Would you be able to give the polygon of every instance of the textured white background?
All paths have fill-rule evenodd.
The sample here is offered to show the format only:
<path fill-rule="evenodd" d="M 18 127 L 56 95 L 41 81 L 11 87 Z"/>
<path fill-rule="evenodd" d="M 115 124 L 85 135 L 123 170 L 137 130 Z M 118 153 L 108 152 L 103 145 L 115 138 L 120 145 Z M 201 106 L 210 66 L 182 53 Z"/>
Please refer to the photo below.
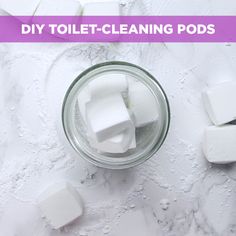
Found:
<path fill-rule="evenodd" d="M 204 236 L 230 236 L 236 235 L 236 165 L 215 166 L 206 162 L 201 150 L 201 142 L 204 127 L 211 124 L 204 110 L 201 98 L 201 91 L 210 85 L 225 79 L 227 74 L 235 75 L 236 61 L 236 45 L 232 44 L 80 44 L 0 44 L 0 217 L 0 236 L 99 236 L 103 235 L 120 236 Z M 166 141 L 162 148 L 151 160 L 140 166 L 128 170 L 114 171 L 97 168 L 82 160 L 70 147 L 63 136 L 60 124 L 60 106 L 66 88 L 80 72 L 92 65 L 109 60 L 122 60 L 138 64 L 151 72 L 162 84 L 170 100 L 172 116 L 170 131 Z M 36 205 L 37 197 L 48 185 L 61 180 L 69 180 L 81 194 L 85 207 L 85 214 L 75 222 L 61 230 L 52 230 L 45 220 L 40 218 Z M 122 0 L 122 11 L 124 15 L 194 15 L 236 15 L 236 0 Z M 235 107 L 235 100 L 229 106 Z"/>

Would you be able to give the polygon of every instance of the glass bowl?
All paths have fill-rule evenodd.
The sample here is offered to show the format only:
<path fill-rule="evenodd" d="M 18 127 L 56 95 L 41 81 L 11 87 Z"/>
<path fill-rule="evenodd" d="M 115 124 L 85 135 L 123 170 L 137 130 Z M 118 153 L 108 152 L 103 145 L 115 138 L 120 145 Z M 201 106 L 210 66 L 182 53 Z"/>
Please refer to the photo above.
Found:
<path fill-rule="evenodd" d="M 163 89 L 153 76 L 139 66 L 125 62 L 115 61 L 98 64 L 93 66 L 81 73 L 73 82 L 67 91 L 64 100 L 62 110 L 62 121 L 65 134 L 69 142 L 76 151 L 78 155 L 99 167 L 114 169 L 123 169 L 135 166 L 144 162 L 154 155 L 159 149 L 163 143 L 167 135 L 170 122 L 170 111 L 167 97 Z M 116 74 L 125 74 L 127 78 L 132 78 L 144 84 L 150 91 L 155 98 L 159 114 L 158 121 L 141 128 L 137 128 L 135 132 L 136 138 L 136 148 L 128 150 L 127 152 L 119 154 L 107 153 L 102 153 L 91 147 L 88 140 L 86 126 L 80 114 L 77 102 L 78 95 L 87 87 L 88 83 L 102 75 L 109 74 L 109 73 Z"/>

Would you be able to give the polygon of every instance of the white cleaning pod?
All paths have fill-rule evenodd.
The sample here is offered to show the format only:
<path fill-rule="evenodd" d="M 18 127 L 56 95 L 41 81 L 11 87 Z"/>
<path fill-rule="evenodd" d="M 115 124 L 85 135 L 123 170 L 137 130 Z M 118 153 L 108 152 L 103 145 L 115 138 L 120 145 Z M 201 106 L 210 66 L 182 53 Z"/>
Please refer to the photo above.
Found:
<path fill-rule="evenodd" d="M 133 124 L 133 129 L 130 129 L 126 130 L 115 136 L 102 142 L 97 142 L 95 138 L 94 139 L 92 134 L 88 135 L 89 137 L 89 142 L 91 146 L 101 152 L 114 153 L 124 153 L 131 149 L 137 148 L 136 147 L 136 140 L 135 127 Z M 133 121 L 133 114 L 129 111 L 130 116 Z"/>
<path fill-rule="evenodd" d="M 134 116 L 135 126 L 138 127 L 142 127 L 158 120 L 158 104 L 154 96 L 151 92 L 145 85 L 140 82 L 136 82 L 129 87 L 129 108 L 132 112 Z"/>
<path fill-rule="evenodd" d="M 5 11 L 11 15 L 16 16 L 33 16 L 35 11 L 39 4 L 40 0 L 0 0 L 0 5 L 1 9 Z"/>
<path fill-rule="evenodd" d="M 86 107 L 87 120 L 88 128 L 91 132 L 97 142 L 101 142 L 113 137 L 119 134 L 123 131 L 133 132 L 134 126 L 128 110 L 121 95 L 119 94 L 113 94 L 115 95 L 110 95 L 103 98 L 91 100 Z M 129 138 L 132 139 L 132 136 Z"/>
<path fill-rule="evenodd" d="M 58 229 L 70 223 L 77 218 L 82 215 L 83 211 L 83 205 L 80 197 L 78 192 L 68 183 L 61 182 L 53 185 L 49 187 L 46 191 L 41 194 L 38 201 L 38 205 L 42 214 L 52 226 L 54 229 Z"/>
<path fill-rule="evenodd" d="M 236 100 L 236 82 L 232 81 L 233 82 L 228 82 L 220 83 L 203 92 L 203 96 L 202 94 L 204 104 L 207 112 L 210 118 L 215 125 L 220 125 L 228 123 L 236 119 L 236 108 L 234 104 Z"/>
<path fill-rule="evenodd" d="M 120 14 L 120 6 L 118 1 L 106 1 L 102 2 L 91 2 L 87 3 L 84 5 L 83 14 L 85 16 L 119 16 Z"/>
<path fill-rule="evenodd" d="M 208 161 L 213 163 L 220 164 L 225 164 L 229 163 L 234 162 L 236 161 L 236 125 L 226 125 L 224 126 L 217 127 L 215 126 L 211 126 L 206 128 L 205 130 L 203 144 L 203 150 L 206 157 Z"/>
<path fill-rule="evenodd" d="M 109 139 L 102 142 L 98 142 L 90 137 L 90 145 L 99 151 L 103 152 L 112 153 L 124 153 L 130 149 L 132 149 L 136 147 L 136 143 L 135 136 L 134 132 L 131 133 L 129 129 L 128 131 L 125 131 Z M 134 136 L 133 137 L 131 140 L 130 136 Z"/>
<path fill-rule="evenodd" d="M 125 75 L 121 74 L 105 74 L 91 81 L 88 85 L 88 89 L 90 92 L 91 98 L 96 99 L 100 97 L 104 97 L 107 95 L 118 93 L 124 94 L 127 93 L 128 89 L 128 85 L 127 80 Z"/>
<path fill-rule="evenodd" d="M 39 5 L 35 13 L 35 16 L 77 16 L 82 14 L 82 7 L 79 1 L 73 0 L 41 0 Z"/>

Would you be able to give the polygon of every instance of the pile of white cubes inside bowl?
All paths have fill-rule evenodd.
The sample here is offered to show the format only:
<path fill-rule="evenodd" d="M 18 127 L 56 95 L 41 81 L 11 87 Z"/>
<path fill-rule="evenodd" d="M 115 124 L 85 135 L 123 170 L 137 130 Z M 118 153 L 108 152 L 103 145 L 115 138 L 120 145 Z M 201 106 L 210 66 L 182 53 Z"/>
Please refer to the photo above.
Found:
<path fill-rule="evenodd" d="M 144 127 L 158 121 L 158 117 L 159 111 L 156 99 L 149 88 L 141 82 L 124 74 L 120 74 L 104 73 L 88 82 L 79 92 L 76 103 L 82 122 L 87 126 L 89 133 L 88 138 L 90 146 L 101 152 L 118 153 L 123 153 L 136 147 L 136 128 Z M 38 198 L 38 206 L 42 216 L 51 227 L 55 229 L 59 229 L 73 222 L 83 214 L 83 202 L 77 189 L 70 182 L 60 182 L 51 185 L 43 191 Z"/>
<path fill-rule="evenodd" d="M 147 86 L 140 82 L 124 74 L 112 73 L 105 73 L 91 80 L 82 90 L 78 95 L 77 103 L 82 119 L 87 127 L 87 136 L 90 146 L 100 152 L 111 153 L 124 153 L 131 149 L 136 148 L 136 128 L 144 127 L 157 121 L 159 112 L 158 107 L 158 103 L 155 97 Z"/>
<path fill-rule="evenodd" d="M 236 104 L 234 105 L 236 101 L 236 81 L 228 81 L 226 82 L 222 82 L 210 88 L 203 92 L 203 101 L 207 112 L 211 120 L 214 125 L 210 126 L 205 129 L 203 145 L 203 150 L 206 157 L 209 162 L 217 164 L 225 164 L 230 163 L 236 161 L 236 125 L 233 123 L 236 119 Z"/>
<path fill-rule="evenodd" d="M 120 4 L 117 0 L 103 1 L 93 1 L 89 2 L 89 1 L 84 4 L 77 0 L 17 0 L 0 0 L 0 6 L 2 10 L 11 15 L 16 16 L 81 16 L 79 15 L 88 16 L 105 16 L 109 15 L 114 16 L 120 16 Z"/>

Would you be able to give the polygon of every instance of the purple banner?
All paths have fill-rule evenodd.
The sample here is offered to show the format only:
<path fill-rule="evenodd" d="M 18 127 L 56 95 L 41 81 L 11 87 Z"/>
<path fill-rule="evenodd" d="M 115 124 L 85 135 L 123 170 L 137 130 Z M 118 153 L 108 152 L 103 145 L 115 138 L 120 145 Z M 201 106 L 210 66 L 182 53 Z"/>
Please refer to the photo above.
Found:
<path fill-rule="evenodd" d="M 42 16 L 32 17 L 0 16 L 0 42 L 137 42 L 135 43 L 144 42 L 236 42 L 236 16 L 123 16 L 119 17 L 107 16 L 76 17 L 64 16 Z"/>

